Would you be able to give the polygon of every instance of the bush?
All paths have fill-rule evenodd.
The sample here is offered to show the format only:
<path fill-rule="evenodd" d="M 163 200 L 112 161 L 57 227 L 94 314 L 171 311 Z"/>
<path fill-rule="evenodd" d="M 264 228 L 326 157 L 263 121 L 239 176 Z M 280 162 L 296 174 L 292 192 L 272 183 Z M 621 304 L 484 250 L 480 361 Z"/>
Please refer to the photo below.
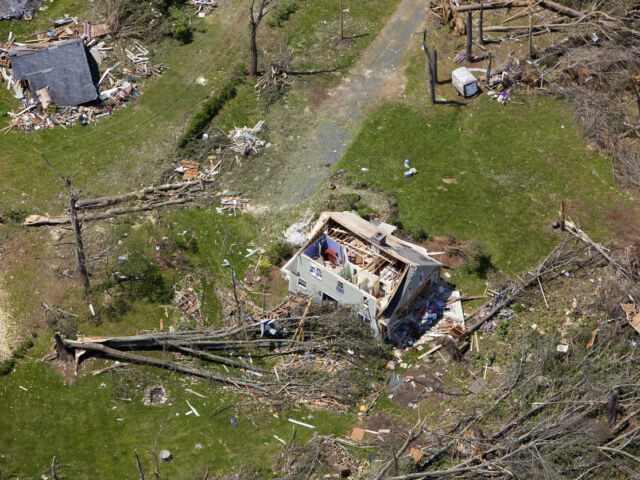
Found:
<path fill-rule="evenodd" d="M 279 5 L 274 8 L 271 18 L 268 22 L 269 27 L 273 28 L 282 27 L 287 20 L 298 10 L 298 6 L 296 0 L 291 0 L 289 1 L 280 3 Z"/>
<path fill-rule="evenodd" d="M 0 206 L 0 217 L 3 217 L 17 223 L 22 223 L 28 214 L 28 210 L 22 206 Z"/>
<path fill-rule="evenodd" d="M 9 374 L 13 369 L 15 367 L 16 361 L 15 359 L 11 358 L 0 362 L 0 376 L 4 376 Z"/>
<path fill-rule="evenodd" d="M 235 69 L 234 73 L 232 77 L 217 95 L 206 100 L 199 112 L 192 117 L 190 124 L 186 131 L 181 137 L 179 143 L 179 147 L 184 148 L 193 140 L 202 134 L 202 133 L 211 121 L 217 115 L 227 102 L 235 97 L 237 93 L 237 87 L 243 82 L 246 72 L 243 66 Z"/>
<path fill-rule="evenodd" d="M 409 229 L 407 233 L 412 236 L 412 241 L 419 243 L 429 239 L 429 234 L 423 227 L 419 226 L 418 227 L 414 227 Z"/>
<path fill-rule="evenodd" d="M 184 44 L 192 43 L 193 38 L 193 33 L 190 16 L 182 10 L 172 6 L 170 10 L 173 21 L 173 30 L 170 36 Z"/>
<path fill-rule="evenodd" d="M 34 344 L 31 338 L 26 338 L 26 339 L 22 341 L 18 348 L 13 352 L 12 357 L 15 359 L 20 359 L 24 358 L 28 350 L 33 347 Z"/>
<path fill-rule="evenodd" d="M 136 37 L 149 41 L 157 41 L 174 33 L 175 15 L 170 14 L 170 10 L 183 3 L 179 0 L 147 0 L 143 2 L 139 0 L 98 0 L 94 2 L 92 16 L 95 18 L 108 24 L 114 36 L 122 38 Z"/>
<path fill-rule="evenodd" d="M 268 257 L 269 261 L 272 265 L 281 266 L 294 255 L 294 248 L 289 244 L 283 241 L 279 241 L 271 245 L 268 252 Z"/>

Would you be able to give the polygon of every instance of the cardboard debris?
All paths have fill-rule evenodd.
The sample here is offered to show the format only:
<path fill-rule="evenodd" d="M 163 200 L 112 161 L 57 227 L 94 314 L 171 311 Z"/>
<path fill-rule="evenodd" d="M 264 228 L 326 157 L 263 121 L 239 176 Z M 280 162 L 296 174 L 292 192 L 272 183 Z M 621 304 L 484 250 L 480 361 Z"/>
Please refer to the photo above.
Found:
<path fill-rule="evenodd" d="M 621 304 L 621 306 L 625 312 L 628 320 L 632 327 L 640 334 L 640 308 L 638 308 L 633 304 Z"/>
<path fill-rule="evenodd" d="M 354 428 L 350 436 L 351 439 L 355 441 L 362 441 L 364 438 L 365 430 L 361 428 Z"/>
<path fill-rule="evenodd" d="M 192 180 L 196 180 L 199 176 L 200 163 L 186 160 L 182 160 L 179 164 L 175 171 L 182 174 L 185 181 Z"/>

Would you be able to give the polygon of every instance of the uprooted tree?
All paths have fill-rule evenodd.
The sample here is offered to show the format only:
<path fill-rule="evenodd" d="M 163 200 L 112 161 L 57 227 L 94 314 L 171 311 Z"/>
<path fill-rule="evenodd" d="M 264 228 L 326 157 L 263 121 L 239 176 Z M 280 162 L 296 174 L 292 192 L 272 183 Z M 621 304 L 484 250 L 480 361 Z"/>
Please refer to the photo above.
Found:
<path fill-rule="evenodd" d="M 258 53 L 256 36 L 258 27 L 265 16 L 270 12 L 272 8 L 268 8 L 271 4 L 273 0 L 259 0 L 259 5 L 256 9 L 256 0 L 252 0 L 249 9 L 250 46 L 250 73 L 252 76 L 256 76 L 258 71 Z"/>

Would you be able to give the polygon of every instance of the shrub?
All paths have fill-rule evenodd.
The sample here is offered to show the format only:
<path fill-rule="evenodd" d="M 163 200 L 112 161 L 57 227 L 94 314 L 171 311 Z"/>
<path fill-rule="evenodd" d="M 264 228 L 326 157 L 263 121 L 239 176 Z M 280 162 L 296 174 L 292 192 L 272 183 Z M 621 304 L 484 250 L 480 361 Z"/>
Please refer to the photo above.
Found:
<path fill-rule="evenodd" d="M 9 374 L 13 369 L 15 367 L 16 361 L 15 359 L 11 358 L 0 362 L 0 376 L 4 376 Z"/>
<path fill-rule="evenodd" d="M 294 252 L 294 248 L 289 244 L 283 241 L 279 241 L 271 245 L 268 252 L 268 256 L 269 260 L 272 265 L 280 266 L 284 264 L 292 256 Z"/>
<path fill-rule="evenodd" d="M 180 139 L 179 143 L 179 147 L 184 148 L 194 139 L 201 135 L 213 118 L 215 118 L 227 102 L 235 97 L 237 93 L 237 88 L 243 81 L 246 74 L 244 66 L 236 68 L 230 80 L 228 81 L 217 95 L 206 100 L 200 111 L 193 116 L 187 129 Z"/>
<path fill-rule="evenodd" d="M 12 355 L 14 359 L 23 359 L 29 349 L 33 347 L 33 342 L 31 338 L 25 338 L 27 339 L 23 340 L 16 350 L 14 351 Z"/>
<path fill-rule="evenodd" d="M 174 33 L 175 18 L 170 14 L 170 9 L 184 2 L 178 0 L 147 0 L 143 2 L 139 0 L 100 0 L 94 2 L 92 16 L 108 24 L 113 35 L 122 38 L 135 37 L 150 41 L 156 41 Z"/>
<path fill-rule="evenodd" d="M 419 226 L 417 227 L 409 228 L 408 233 L 412 236 L 412 240 L 415 242 L 420 243 L 428 239 L 429 237 L 428 233 L 424 228 L 424 227 Z"/>
<path fill-rule="evenodd" d="M 22 223 L 28 214 L 28 210 L 23 206 L 12 206 L 0 207 L 0 216 L 8 219 L 14 222 L 18 223 Z"/>
<path fill-rule="evenodd" d="M 268 23 L 269 27 L 273 28 L 282 27 L 287 20 L 298 10 L 298 6 L 296 0 L 292 0 L 288 1 L 284 1 L 274 8 L 272 15 Z"/>

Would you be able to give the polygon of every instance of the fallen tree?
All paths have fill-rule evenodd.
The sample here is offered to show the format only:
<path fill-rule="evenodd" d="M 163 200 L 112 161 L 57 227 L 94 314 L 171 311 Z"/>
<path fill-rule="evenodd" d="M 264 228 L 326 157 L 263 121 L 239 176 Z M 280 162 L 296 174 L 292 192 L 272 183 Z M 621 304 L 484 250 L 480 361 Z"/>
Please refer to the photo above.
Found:
<path fill-rule="evenodd" d="M 170 206 L 185 204 L 212 195 L 205 190 L 205 186 L 216 181 L 211 179 L 200 179 L 191 181 L 161 185 L 157 187 L 148 187 L 140 190 L 119 195 L 93 199 L 77 200 L 76 205 L 77 210 L 91 209 L 98 210 L 107 208 L 108 209 L 89 213 L 81 213 L 77 215 L 79 222 L 101 220 L 121 215 L 154 210 Z M 50 226 L 67 224 L 71 222 L 71 215 L 65 214 L 60 216 L 38 215 L 30 215 L 23 221 L 23 226 Z M 114 208 L 108 208 L 112 206 L 134 201 L 143 202 L 140 204 Z"/>
<path fill-rule="evenodd" d="M 349 311 L 342 310 L 332 311 L 320 309 L 310 315 L 277 319 L 269 318 L 257 321 L 243 321 L 226 328 L 154 333 L 122 337 L 80 337 L 76 339 L 66 339 L 56 335 L 56 347 L 60 359 L 75 359 L 77 369 L 88 356 L 99 356 L 139 365 L 161 368 L 183 374 L 197 376 L 276 403 L 283 403 L 292 397 L 303 402 L 323 402 L 341 408 L 352 404 L 377 381 L 376 366 L 388 360 L 390 356 L 386 349 L 379 346 L 366 325 L 354 318 Z M 138 353 L 156 351 L 163 353 L 162 357 Z"/>

